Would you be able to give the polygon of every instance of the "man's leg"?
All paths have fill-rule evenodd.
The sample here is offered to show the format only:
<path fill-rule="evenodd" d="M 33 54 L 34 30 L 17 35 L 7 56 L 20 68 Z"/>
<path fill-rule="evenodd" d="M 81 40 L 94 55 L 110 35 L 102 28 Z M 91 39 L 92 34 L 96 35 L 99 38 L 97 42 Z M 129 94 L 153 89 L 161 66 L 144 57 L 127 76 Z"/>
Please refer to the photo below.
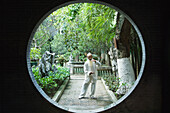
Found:
<path fill-rule="evenodd" d="M 84 97 L 87 91 L 87 89 L 89 85 L 90 81 L 84 81 L 83 86 L 82 84 L 81 92 L 79 96 L 79 98 L 80 98 Z"/>
<path fill-rule="evenodd" d="M 85 96 L 87 91 L 87 89 L 90 83 L 92 78 L 91 77 L 87 77 L 84 81 L 82 86 L 80 96 L 79 94 L 79 99 Z"/>
<path fill-rule="evenodd" d="M 91 85 L 91 92 L 90 97 L 93 98 L 94 98 L 95 91 L 96 87 L 96 82 L 92 82 Z"/>

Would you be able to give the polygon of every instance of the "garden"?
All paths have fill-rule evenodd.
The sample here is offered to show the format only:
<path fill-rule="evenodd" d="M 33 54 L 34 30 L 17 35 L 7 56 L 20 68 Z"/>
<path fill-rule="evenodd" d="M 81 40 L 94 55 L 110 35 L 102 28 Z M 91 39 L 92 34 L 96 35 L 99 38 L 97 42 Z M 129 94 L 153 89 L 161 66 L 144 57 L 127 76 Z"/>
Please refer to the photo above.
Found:
<path fill-rule="evenodd" d="M 121 97 L 118 95 L 122 95 L 125 93 L 119 94 L 116 93 L 120 86 L 125 86 L 125 89 L 127 84 L 133 85 L 138 76 L 140 68 L 142 56 L 140 40 L 135 30 L 128 20 L 124 16 L 124 15 L 109 7 L 104 5 L 91 3 L 75 3 L 61 8 L 53 12 L 45 18 L 36 30 L 31 44 L 30 51 L 30 57 L 32 69 L 35 79 L 40 87 L 44 90 L 46 94 L 52 97 L 62 84 L 66 78 L 70 77 L 70 71 L 66 64 L 69 62 L 71 55 L 73 57 L 73 61 L 79 63 L 83 63 L 87 60 L 86 56 L 88 52 L 93 53 L 94 59 L 99 60 L 103 66 L 111 67 L 117 69 L 112 69 L 112 75 L 103 75 L 102 77 L 111 91 L 113 91 L 117 95 L 117 99 Z M 123 81 L 124 76 L 132 80 L 130 83 L 125 83 L 128 81 Z M 126 75 L 127 72 L 120 71 L 122 70 L 130 70 L 128 75 Z M 123 61 L 125 65 L 123 66 L 120 61 Z M 118 67 L 121 65 L 123 67 Z"/>
<path fill-rule="evenodd" d="M 56 72 L 50 71 L 48 72 L 48 76 L 42 77 L 41 76 L 39 72 L 39 67 L 36 67 L 35 65 L 33 66 L 32 67 L 32 71 L 34 75 L 35 79 L 40 87 L 43 89 L 46 94 L 50 97 L 54 96 L 54 95 L 67 77 L 70 77 L 70 73 L 68 68 L 62 67 L 58 65 L 59 66 L 55 66 L 57 67 L 57 71 Z"/>

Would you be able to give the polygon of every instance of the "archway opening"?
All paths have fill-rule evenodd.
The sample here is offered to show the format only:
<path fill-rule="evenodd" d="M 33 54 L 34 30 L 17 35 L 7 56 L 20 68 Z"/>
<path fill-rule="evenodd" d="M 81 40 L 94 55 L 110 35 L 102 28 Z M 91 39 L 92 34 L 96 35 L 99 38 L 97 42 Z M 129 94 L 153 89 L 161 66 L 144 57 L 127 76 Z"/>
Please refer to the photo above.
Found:
<path fill-rule="evenodd" d="M 56 106 L 68 111 L 75 112 L 81 110 L 99 112 L 111 108 L 117 105 L 125 99 L 131 93 L 138 83 L 142 75 L 145 63 L 145 48 L 141 33 L 131 18 L 119 9 L 103 2 L 91 3 L 71 3 L 71 2 L 64 5 L 60 8 L 57 7 L 51 10 L 47 15 L 43 17 L 35 27 L 33 31 L 28 44 L 27 59 L 29 73 L 34 84 L 40 93 L 50 102 Z M 89 86 L 89 88 L 84 99 L 80 99 L 78 98 L 81 91 L 82 85 L 85 78 L 84 65 L 87 60 L 88 62 L 87 53 L 92 52 L 93 58 L 102 64 L 96 68 L 97 81 L 96 86 L 95 99 L 89 98 L 90 88 L 94 86 Z"/>

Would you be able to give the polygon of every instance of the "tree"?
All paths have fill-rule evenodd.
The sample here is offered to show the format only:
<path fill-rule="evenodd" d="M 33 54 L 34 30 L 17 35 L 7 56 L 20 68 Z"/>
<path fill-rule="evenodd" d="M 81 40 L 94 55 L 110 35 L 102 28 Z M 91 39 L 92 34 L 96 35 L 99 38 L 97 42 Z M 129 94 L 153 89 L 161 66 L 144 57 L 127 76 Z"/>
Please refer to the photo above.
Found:
<path fill-rule="evenodd" d="M 122 15 L 119 13 L 117 16 L 117 25 L 116 29 L 117 37 L 115 37 L 114 42 L 115 46 L 116 44 L 117 52 L 117 59 L 118 71 L 118 75 L 120 79 L 120 83 L 119 81 L 120 86 L 116 93 L 119 94 L 125 94 L 132 86 L 135 81 L 135 75 L 134 70 L 130 61 L 130 48 L 131 32 L 132 26 L 130 22 Z"/>
<path fill-rule="evenodd" d="M 97 54 L 99 56 L 103 55 L 104 56 L 108 56 L 108 51 L 110 47 L 112 42 L 111 41 L 113 38 L 115 34 L 115 26 L 114 22 L 115 10 L 107 6 L 99 4 L 89 3 L 77 3 L 75 4 L 71 4 L 65 7 L 63 7 L 55 11 L 46 18 L 42 23 L 37 30 L 37 31 L 34 36 L 33 46 L 37 48 L 40 48 L 42 53 L 43 53 L 45 49 L 49 49 L 50 45 L 51 45 L 53 51 L 57 54 L 65 54 L 68 52 L 64 50 L 68 50 L 70 52 L 74 53 L 74 57 L 76 57 L 77 62 L 80 55 L 82 55 L 82 57 L 85 53 L 90 52 Z M 53 41 L 49 42 L 50 37 L 54 37 Z M 104 58 L 103 60 L 106 62 Z M 63 48 L 62 50 L 60 49 Z"/>
<path fill-rule="evenodd" d="M 81 11 L 82 12 L 81 14 L 83 18 L 83 21 L 85 26 L 85 30 L 88 34 L 87 36 L 91 39 L 95 38 L 97 44 L 96 49 L 97 47 L 99 51 L 100 49 L 101 62 L 105 63 L 106 62 L 109 66 L 110 64 L 108 55 L 108 51 L 111 45 L 111 41 L 113 38 L 115 34 L 114 30 L 115 26 L 113 22 L 114 22 L 114 17 L 116 12 L 115 10 L 110 8 L 110 7 L 98 4 L 93 4 L 85 3 L 82 8 Z M 105 59 L 108 58 L 108 60 Z M 101 46 L 98 46 L 99 45 Z"/>

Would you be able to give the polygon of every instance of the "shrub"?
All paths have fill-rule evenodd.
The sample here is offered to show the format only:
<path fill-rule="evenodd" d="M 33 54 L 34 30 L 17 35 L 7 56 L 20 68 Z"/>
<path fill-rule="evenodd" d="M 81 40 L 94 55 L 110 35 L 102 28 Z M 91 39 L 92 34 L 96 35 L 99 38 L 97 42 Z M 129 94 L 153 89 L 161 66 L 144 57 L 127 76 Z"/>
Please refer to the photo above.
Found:
<path fill-rule="evenodd" d="M 63 63 L 67 61 L 65 57 L 63 56 L 65 55 L 62 55 L 58 56 L 57 60 L 62 67 L 63 65 Z"/>
<path fill-rule="evenodd" d="M 41 53 L 40 49 L 35 48 L 31 48 L 30 53 L 30 59 L 33 60 L 39 60 L 41 57 Z"/>
<path fill-rule="evenodd" d="M 104 79 L 106 84 L 109 88 L 109 90 L 113 91 L 113 92 L 118 100 L 119 99 L 125 94 L 117 94 L 116 92 L 118 89 L 120 85 L 119 83 L 120 79 L 120 78 L 113 75 L 109 76 L 111 75 L 104 75 L 103 78 Z M 122 84 L 122 85 L 126 86 L 126 83 Z"/>
<path fill-rule="evenodd" d="M 48 71 L 50 72 L 48 72 L 48 76 L 42 77 L 41 76 L 39 73 L 39 67 L 37 67 L 33 66 L 32 69 L 32 71 L 34 75 L 35 79 L 39 85 L 50 97 L 53 96 L 63 82 L 66 78 L 70 76 L 69 70 L 67 68 L 58 66 L 57 68 L 57 72 Z"/>
<path fill-rule="evenodd" d="M 109 76 L 111 75 L 104 75 L 103 78 L 104 79 L 107 86 L 109 86 L 109 89 L 114 92 L 116 92 L 119 86 L 119 78 L 113 75 Z"/>

